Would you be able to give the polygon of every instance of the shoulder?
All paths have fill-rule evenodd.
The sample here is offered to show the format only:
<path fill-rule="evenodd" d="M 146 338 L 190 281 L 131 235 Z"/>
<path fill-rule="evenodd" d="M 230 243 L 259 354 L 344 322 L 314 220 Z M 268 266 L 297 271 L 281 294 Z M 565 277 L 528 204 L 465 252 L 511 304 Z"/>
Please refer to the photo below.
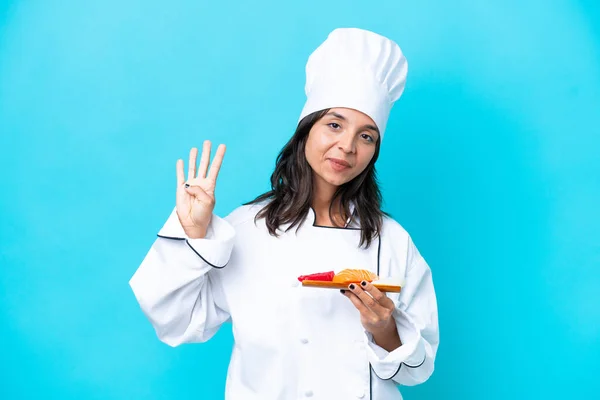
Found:
<path fill-rule="evenodd" d="M 411 237 L 407 231 L 400 223 L 390 216 L 385 215 L 383 216 L 382 235 L 384 237 L 388 237 L 395 241 L 399 239 L 408 239 Z"/>
<path fill-rule="evenodd" d="M 428 266 L 416 245 L 411 235 L 399 222 L 388 216 L 384 216 L 384 222 L 382 232 L 382 241 L 388 246 L 395 249 L 397 251 L 401 250 L 405 255 L 407 262 L 411 265 L 419 264 L 427 268 L 430 268 Z"/>
<path fill-rule="evenodd" d="M 226 221 L 230 223 L 234 227 L 242 225 L 249 222 L 254 222 L 255 217 L 262 208 L 268 204 L 268 201 L 264 201 L 259 203 L 246 205 L 242 205 L 236 208 L 228 214 L 225 218 Z"/>

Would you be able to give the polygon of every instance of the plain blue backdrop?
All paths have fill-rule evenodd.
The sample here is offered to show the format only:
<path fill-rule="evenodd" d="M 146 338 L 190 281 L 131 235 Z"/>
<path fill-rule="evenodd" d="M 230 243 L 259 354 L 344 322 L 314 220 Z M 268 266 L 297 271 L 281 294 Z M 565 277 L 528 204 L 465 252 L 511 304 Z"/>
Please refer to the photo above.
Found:
<path fill-rule="evenodd" d="M 209 343 L 171 348 L 158 341 L 127 284 L 174 205 L 175 161 L 206 139 L 229 145 L 217 188 L 217 213 L 223 215 L 267 189 L 276 154 L 292 133 L 304 101 L 304 66 L 308 56 L 335 27 L 354 26 L 373 30 L 397 40 L 409 59 L 407 90 L 393 110 L 378 166 L 387 210 L 408 230 L 433 270 L 439 305 L 441 338 L 435 374 L 425 385 L 401 389 L 406 399 L 598 399 L 600 342 L 600 3 L 596 0 L 380 1 L 269 1 L 46 1 L 2 1 L 0 5 L 0 340 L 0 399 L 222 399 L 233 338 L 228 324 Z"/>

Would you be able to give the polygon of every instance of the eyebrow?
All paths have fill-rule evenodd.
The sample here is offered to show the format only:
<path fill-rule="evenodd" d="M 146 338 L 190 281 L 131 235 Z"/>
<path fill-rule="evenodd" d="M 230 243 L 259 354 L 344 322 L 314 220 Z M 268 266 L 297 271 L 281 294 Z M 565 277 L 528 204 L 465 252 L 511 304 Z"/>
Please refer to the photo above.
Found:
<path fill-rule="evenodd" d="M 333 111 L 330 112 L 326 114 L 329 115 L 330 115 L 335 117 L 343 121 L 347 121 L 347 118 L 346 118 L 342 115 Z M 368 124 L 366 125 L 365 125 L 362 127 L 373 131 L 375 131 L 378 135 L 380 134 L 379 130 L 376 126 Z"/>

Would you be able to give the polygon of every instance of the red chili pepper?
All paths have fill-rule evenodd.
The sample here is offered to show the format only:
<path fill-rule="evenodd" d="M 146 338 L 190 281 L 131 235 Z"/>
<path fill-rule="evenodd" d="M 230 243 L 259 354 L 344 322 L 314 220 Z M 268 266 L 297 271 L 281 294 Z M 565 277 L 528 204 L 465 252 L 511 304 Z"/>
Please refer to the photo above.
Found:
<path fill-rule="evenodd" d="M 335 274 L 334 271 L 328 271 L 330 272 L 325 272 L 306 275 L 301 275 L 303 276 L 298 277 L 298 280 L 302 282 L 304 280 L 328 281 L 332 281 Z"/>

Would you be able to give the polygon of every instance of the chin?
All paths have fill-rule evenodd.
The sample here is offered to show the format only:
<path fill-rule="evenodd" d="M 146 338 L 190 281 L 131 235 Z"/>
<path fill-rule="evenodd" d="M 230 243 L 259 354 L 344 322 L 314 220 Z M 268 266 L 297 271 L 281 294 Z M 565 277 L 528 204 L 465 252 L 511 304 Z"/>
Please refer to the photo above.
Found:
<path fill-rule="evenodd" d="M 339 176 L 329 176 L 325 177 L 325 181 L 331 185 L 336 186 L 340 186 L 350 181 L 352 179 L 349 177 L 341 176 L 337 175 Z"/>

